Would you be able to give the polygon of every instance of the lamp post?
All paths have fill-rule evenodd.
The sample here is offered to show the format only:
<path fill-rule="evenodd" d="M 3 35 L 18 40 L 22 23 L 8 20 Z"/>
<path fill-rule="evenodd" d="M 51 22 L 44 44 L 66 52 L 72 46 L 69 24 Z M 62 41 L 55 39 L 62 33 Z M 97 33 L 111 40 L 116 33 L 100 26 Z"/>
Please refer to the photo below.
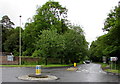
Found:
<path fill-rule="evenodd" d="M 19 18 L 20 16 L 20 22 L 19 35 L 19 65 L 21 65 L 21 18 L 22 16 L 20 14 Z"/>

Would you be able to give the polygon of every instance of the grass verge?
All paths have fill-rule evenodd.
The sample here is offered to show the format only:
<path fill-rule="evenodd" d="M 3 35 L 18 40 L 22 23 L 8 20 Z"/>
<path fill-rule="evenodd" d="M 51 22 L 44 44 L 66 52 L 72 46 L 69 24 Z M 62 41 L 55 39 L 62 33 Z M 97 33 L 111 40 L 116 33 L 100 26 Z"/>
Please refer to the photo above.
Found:
<path fill-rule="evenodd" d="M 108 64 L 104 63 L 98 63 L 96 64 L 101 64 L 101 67 L 104 68 L 108 66 Z"/>
<path fill-rule="evenodd" d="M 107 69 L 104 71 L 116 73 L 120 73 L 120 70 L 115 70 Z"/>
<path fill-rule="evenodd" d="M 36 67 L 36 65 L 0 65 L 2 67 Z M 40 65 L 43 67 L 56 67 L 69 66 L 73 66 L 71 65 L 67 65 L 55 64 L 49 64 L 47 65 Z"/>
<path fill-rule="evenodd" d="M 40 65 L 43 67 L 61 67 L 64 66 L 62 67 L 67 66 L 73 66 L 75 64 L 67 64 L 69 65 L 65 64 L 50 64 L 46 65 Z M 36 65 L 0 65 L 0 67 L 36 67 Z M 83 64 L 81 63 L 77 63 L 77 65 Z"/>
<path fill-rule="evenodd" d="M 120 73 L 120 70 L 109 69 L 105 67 L 107 67 L 110 65 L 103 63 L 99 63 L 97 64 L 101 64 L 101 66 L 104 70 L 105 71 L 115 73 Z M 109 67 L 109 68 L 110 68 L 111 67 Z"/>

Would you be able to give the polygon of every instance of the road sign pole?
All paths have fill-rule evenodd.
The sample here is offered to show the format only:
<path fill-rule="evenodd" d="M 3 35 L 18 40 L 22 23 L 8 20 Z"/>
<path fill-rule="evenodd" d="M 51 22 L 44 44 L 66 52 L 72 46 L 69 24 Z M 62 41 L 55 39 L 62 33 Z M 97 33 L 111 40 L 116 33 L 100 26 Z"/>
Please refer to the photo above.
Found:
<path fill-rule="evenodd" d="M 112 60 L 111 62 L 111 71 L 112 69 Z"/>

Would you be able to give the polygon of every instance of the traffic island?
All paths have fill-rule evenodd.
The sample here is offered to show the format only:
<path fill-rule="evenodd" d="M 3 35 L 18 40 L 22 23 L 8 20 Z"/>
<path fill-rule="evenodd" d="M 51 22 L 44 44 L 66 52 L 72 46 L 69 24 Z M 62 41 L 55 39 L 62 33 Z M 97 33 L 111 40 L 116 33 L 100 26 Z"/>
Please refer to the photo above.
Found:
<path fill-rule="evenodd" d="M 41 75 L 29 74 L 30 75 L 25 75 L 18 77 L 18 79 L 23 80 L 36 80 L 39 81 L 37 80 L 42 81 L 47 80 L 45 81 L 50 80 L 55 80 L 59 79 L 55 76 L 49 75 Z"/>
<path fill-rule="evenodd" d="M 36 81 L 41 80 L 54 80 L 59 79 L 55 76 L 49 75 L 43 75 L 41 72 L 41 66 L 40 65 L 36 65 L 36 73 L 34 74 L 25 75 L 18 77 L 18 79 L 25 80 L 38 80 Z"/>
<path fill-rule="evenodd" d="M 66 70 L 68 71 L 75 71 L 79 69 L 75 67 L 71 67 Z"/>

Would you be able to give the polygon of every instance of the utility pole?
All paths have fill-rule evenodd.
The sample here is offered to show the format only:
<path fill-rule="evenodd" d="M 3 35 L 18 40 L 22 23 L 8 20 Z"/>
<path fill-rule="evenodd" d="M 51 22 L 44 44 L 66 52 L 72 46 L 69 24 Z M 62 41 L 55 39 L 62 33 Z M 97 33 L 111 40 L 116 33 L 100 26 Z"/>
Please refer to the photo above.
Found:
<path fill-rule="evenodd" d="M 20 16 L 20 21 L 19 34 L 19 65 L 21 65 L 21 18 L 22 16 L 20 14 L 19 18 Z"/>

